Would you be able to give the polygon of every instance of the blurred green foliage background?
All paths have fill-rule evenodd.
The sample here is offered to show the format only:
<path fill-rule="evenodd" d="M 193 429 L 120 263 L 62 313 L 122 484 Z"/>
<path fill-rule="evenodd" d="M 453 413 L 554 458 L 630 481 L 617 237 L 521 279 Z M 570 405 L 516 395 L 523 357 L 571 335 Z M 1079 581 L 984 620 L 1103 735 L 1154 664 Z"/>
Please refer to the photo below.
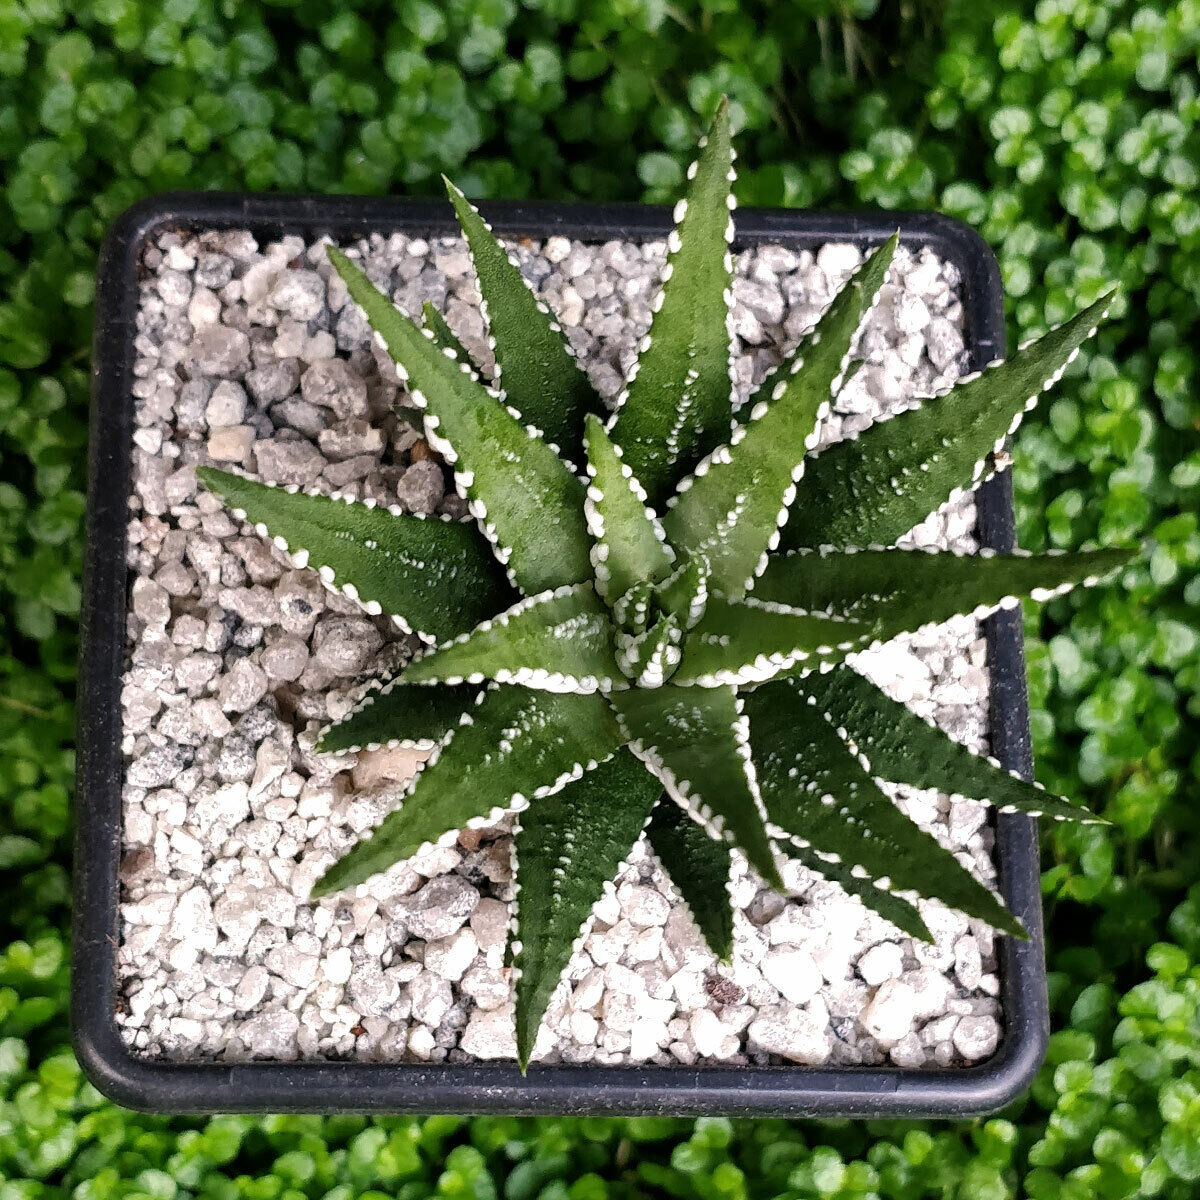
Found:
<path fill-rule="evenodd" d="M 1200 694 L 1200 411 L 1196 352 L 1200 297 L 1200 1 L 960 0 L 444 0 L 0 0 L 0 946 L 0 1200 L 350 1200 L 437 1195 L 475 1200 L 602 1200 L 610 1196 L 714 1197 L 1187 1198 L 1200 1194 L 1200 887 L 1196 886 Z M 1028 338 L 1118 280 L 1125 297 L 1112 320 L 1018 441 L 1015 477 L 1025 547 L 1142 542 L 1146 553 L 1116 587 L 1028 613 L 1029 660 L 1039 778 L 1088 801 L 1114 823 L 1050 833 L 1043 854 L 1055 1039 L 1033 1092 L 1000 1119 L 968 1124 L 465 1119 L 148 1119 L 111 1106 L 83 1081 L 66 1043 L 66 958 L 72 731 L 93 274 L 97 245 L 111 218 L 140 196 L 179 186 L 432 194 L 444 169 L 476 196 L 662 200 L 674 196 L 697 133 L 721 92 L 729 93 L 740 134 L 742 204 L 939 208 L 979 227 L 1002 262 L 1012 339 Z"/>

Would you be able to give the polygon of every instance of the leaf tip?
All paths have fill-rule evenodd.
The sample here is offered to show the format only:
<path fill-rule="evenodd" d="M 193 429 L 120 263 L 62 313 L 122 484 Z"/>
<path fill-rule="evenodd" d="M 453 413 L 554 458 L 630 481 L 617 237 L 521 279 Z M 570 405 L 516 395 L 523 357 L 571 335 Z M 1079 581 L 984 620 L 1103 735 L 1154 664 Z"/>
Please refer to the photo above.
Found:
<path fill-rule="evenodd" d="M 326 253 L 330 262 L 341 279 L 348 285 L 356 272 L 361 273 L 341 249 L 331 243 L 326 245 Z"/>
<path fill-rule="evenodd" d="M 308 899 L 316 901 L 332 894 L 339 889 L 331 881 L 332 868 L 325 871 L 312 885 L 309 891 Z"/>
<path fill-rule="evenodd" d="M 918 916 L 914 922 L 912 928 L 908 931 L 913 936 L 929 945 L 934 945 L 936 942 L 936 938 L 925 922 Z"/>

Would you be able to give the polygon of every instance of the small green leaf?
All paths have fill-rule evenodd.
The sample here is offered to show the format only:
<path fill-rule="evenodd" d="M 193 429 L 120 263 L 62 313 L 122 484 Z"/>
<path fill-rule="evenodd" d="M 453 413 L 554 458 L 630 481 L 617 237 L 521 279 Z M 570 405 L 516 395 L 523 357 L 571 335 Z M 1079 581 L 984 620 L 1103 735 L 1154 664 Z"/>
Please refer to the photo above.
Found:
<path fill-rule="evenodd" d="M 644 580 L 635 584 L 625 593 L 617 599 L 612 608 L 613 618 L 622 630 L 632 635 L 643 633 L 648 629 L 654 598 L 654 587 L 649 581 Z"/>
<path fill-rule="evenodd" d="M 545 1011 L 592 910 L 641 835 L 662 787 L 633 755 L 623 749 L 552 796 L 537 800 L 514 833 L 518 918 L 513 957 L 516 979 L 516 1029 L 519 1065 L 527 1067 Z"/>
<path fill-rule="evenodd" d="M 619 399 L 612 436 L 656 508 L 673 489 L 676 481 L 729 435 L 732 410 L 727 315 L 733 263 L 728 249 L 733 227 L 729 200 L 733 170 L 727 101 L 722 100 L 699 159 L 690 173 L 692 182 L 676 209 L 676 227 L 668 239 L 668 275 L 662 289 L 661 300 L 642 345 L 636 371 Z"/>
<path fill-rule="evenodd" d="M 316 746 L 318 752 L 338 753 L 377 748 L 381 746 L 428 749 L 437 744 L 475 705 L 480 690 L 475 687 L 405 687 L 397 676 L 385 682 L 380 681 L 370 689 L 347 715 L 323 730 Z"/>
<path fill-rule="evenodd" d="M 861 868 L 876 883 L 934 898 L 1013 935 L 1024 938 L 1025 931 L 994 894 L 961 865 L 953 855 L 914 823 L 888 798 L 841 740 L 819 704 L 811 704 L 800 681 L 786 678 L 748 694 L 745 705 L 752 732 L 755 764 L 769 821 L 805 848 Z"/>
<path fill-rule="evenodd" d="M 631 749 L 662 782 L 670 796 L 712 835 L 738 847 L 768 884 L 782 888 L 774 851 L 765 829 L 765 815 L 750 759 L 747 722 L 742 714 L 740 701 L 732 688 L 698 689 L 667 686 L 653 689 L 634 689 L 609 696 Z"/>
<path fill-rule="evenodd" d="M 980 619 L 996 608 L 1014 607 L 1025 596 L 1040 602 L 1078 585 L 1091 586 L 1129 562 L 1134 552 L 1116 549 L 1071 553 L 997 555 L 986 550 L 973 554 L 894 549 L 861 551 L 798 551 L 774 557 L 755 586 L 754 598 L 869 623 L 877 637 L 885 640 L 899 633 L 942 622 L 959 613 L 971 613 Z"/>
<path fill-rule="evenodd" d="M 477 684 L 488 680 L 546 691 L 584 693 L 627 685 L 618 667 L 610 618 L 590 582 L 549 591 L 521 601 L 508 610 L 413 661 L 401 675 L 405 684 Z"/>
<path fill-rule="evenodd" d="M 890 922 L 903 932 L 926 942 L 933 942 L 934 938 L 916 907 L 905 899 L 877 885 L 871 880 L 854 874 L 854 862 L 834 862 L 820 856 L 810 847 L 802 847 L 792 838 L 782 846 L 788 857 L 796 859 L 807 869 L 824 878 L 839 885 L 849 894 L 857 897 L 869 908 Z"/>
<path fill-rule="evenodd" d="M 861 266 L 857 274 L 841 291 L 795 355 L 784 378 L 774 385 L 770 397 L 756 402 L 729 441 L 700 462 L 693 475 L 681 482 L 662 521 L 669 541 L 677 550 L 703 554 L 710 564 L 711 586 L 730 599 L 740 599 L 766 566 L 768 554 L 777 544 L 805 466 L 805 454 L 817 445 L 818 425 L 828 415 L 833 389 L 848 360 L 851 342 L 866 312 L 874 305 L 899 240 L 895 234 Z"/>
<path fill-rule="evenodd" d="M 733 954 L 733 911 L 728 890 L 731 868 L 731 854 L 728 844 L 712 837 L 671 799 L 665 798 L 654 807 L 647 833 L 651 847 L 686 903 L 709 948 L 720 961 L 730 962 Z"/>
<path fill-rule="evenodd" d="M 558 323 L 545 304 L 536 297 L 518 267 L 462 192 L 447 179 L 446 186 L 468 244 L 478 277 L 483 309 L 494 344 L 497 382 L 507 400 L 526 420 L 541 430 L 546 440 L 572 458 L 580 448 L 585 414 L 603 411 L 603 403 L 577 362 Z"/>
<path fill-rule="evenodd" d="M 682 629 L 686 631 L 695 627 L 704 614 L 708 599 L 709 570 L 707 561 L 702 554 L 691 554 L 676 569 L 673 574 L 659 584 L 654 592 L 660 608 L 676 616 Z"/>
<path fill-rule="evenodd" d="M 1054 795 L 1004 769 L 997 761 L 976 754 L 899 702 L 893 700 L 863 676 L 844 665 L 825 675 L 814 675 L 798 683 L 799 690 L 814 698 L 817 707 L 830 713 L 850 744 L 870 762 L 870 770 L 879 777 L 916 787 L 936 787 L 945 793 L 991 803 L 1002 812 L 1017 811 L 1064 820 L 1099 822 L 1098 818 L 1082 805 Z"/>
<path fill-rule="evenodd" d="M 389 613 L 397 625 L 434 641 L 455 636 L 509 604 L 514 594 L 483 538 L 471 524 L 417 516 L 363 502 L 252 481 L 226 471 L 201 466 L 195 471 L 200 481 L 289 554 L 297 565 L 317 568 L 328 587 L 337 588 L 359 602 L 369 614 Z"/>
<path fill-rule="evenodd" d="M 623 741 L 616 720 L 603 699 L 594 695 L 563 695 L 514 687 L 490 687 L 478 703 L 413 780 L 400 805 L 318 879 L 311 892 L 313 899 L 352 887 L 463 828 L 486 824 L 555 792 L 615 752 Z"/>
<path fill-rule="evenodd" d="M 957 491 L 971 488 L 982 476 L 988 456 L 1000 448 L 1044 392 L 1055 383 L 1103 319 L 1113 298 L 1111 292 L 1009 359 L 962 380 L 944 394 L 924 401 L 822 451 L 807 465 L 781 544 L 786 551 L 803 547 L 885 545 L 893 543 Z"/>
<path fill-rule="evenodd" d="M 455 469 L 457 485 L 468 499 L 472 513 L 506 565 L 513 582 L 527 594 L 591 580 L 590 543 L 583 512 L 584 486 L 541 437 L 505 408 L 499 397 L 443 352 L 382 294 L 344 254 L 331 247 L 328 255 L 348 289 L 386 345 L 415 404 L 425 410 L 426 438 Z"/>
<path fill-rule="evenodd" d="M 628 466 L 621 461 L 621 452 L 609 439 L 598 417 L 591 413 L 586 417 L 584 440 L 589 480 L 585 505 L 588 526 L 595 543 L 591 555 L 597 591 L 610 605 L 635 584 L 644 581 L 652 583 L 665 578 L 671 571 L 673 555 L 665 540 L 661 525 L 647 505 L 646 494 Z"/>
<path fill-rule="evenodd" d="M 631 635 L 622 632 L 617 634 L 617 660 L 620 670 L 636 687 L 653 688 L 662 686 L 673 674 L 679 662 L 680 654 L 679 646 L 681 635 L 678 619 L 672 614 L 664 614 L 650 628 L 641 634 Z"/>
<path fill-rule="evenodd" d="M 432 332 L 435 343 L 443 350 L 451 349 L 459 362 L 474 365 L 468 352 L 443 315 L 429 300 L 422 305 L 422 322 L 423 328 Z"/>
<path fill-rule="evenodd" d="M 682 658 L 673 681 L 679 685 L 694 685 L 707 688 L 762 683 L 793 670 L 812 670 L 822 663 L 837 662 L 848 653 L 863 646 L 872 634 L 870 628 L 857 622 L 841 620 L 751 598 L 736 602 L 712 595 L 700 620 L 684 639 Z"/>

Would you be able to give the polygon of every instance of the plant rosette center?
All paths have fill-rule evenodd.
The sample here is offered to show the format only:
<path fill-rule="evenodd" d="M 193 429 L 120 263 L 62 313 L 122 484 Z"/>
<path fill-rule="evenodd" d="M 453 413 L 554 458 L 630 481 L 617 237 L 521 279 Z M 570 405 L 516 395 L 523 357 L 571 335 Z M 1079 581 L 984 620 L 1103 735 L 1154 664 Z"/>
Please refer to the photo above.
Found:
<path fill-rule="evenodd" d="M 270 485 L 205 466 L 197 475 L 239 515 L 333 589 L 423 640 L 425 650 L 322 733 L 317 749 L 340 754 L 380 745 L 433 749 L 396 807 L 316 881 L 314 898 L 351 888 L 461 831 L 514 813 L 515 919 L 510 939 L 518 1060 L 527 1065 L 548 1003 L 595 905 L 643 833 L 718 959 L 731 957 L 734 923 L 726 889 L 736 851 L 766 884 L 782 889 L 781 865 L 792 860 L 845 889 L 907 936 L 932 938 L 916 902 L 932 897 L 1015 938 L 1026 932 L 997 896 L 890 800 L 878 781 L 919 786 L 1057 820 L 1095 820 L 1087 810 L 1016 776 L 934 728 L 855 671 L 847 658 L 902 633 L 1096 582 L 1125 565 L 1126 551 L 1097 549 L 1042 556 L 897 549 L 898 540 L 934 510 L 992 472 L 995 454 L 1104 318 L 1107 295 L 1008 359 L 818 452 L 818 430 L 853 371 L 856 337 L 886 282 L 899 237 L 875 248 L 784 360 L 736 407 L 730 364 L 734 159 L 726 104 L 721 104 L 678 204 L 650 324 L 615 405 L 598 396 L 553 315 L 463 193 L 447 185 L 474 263 L 496 369 L 490 376 L 472 362 L 451 327 L 428 305 L 420 325 L 395 307 L 348 254 L 330 246 L 329 260 L 386 352 L 431 445 L 446 461 L 472 522 L 426 519 L 365 501 Z"/>

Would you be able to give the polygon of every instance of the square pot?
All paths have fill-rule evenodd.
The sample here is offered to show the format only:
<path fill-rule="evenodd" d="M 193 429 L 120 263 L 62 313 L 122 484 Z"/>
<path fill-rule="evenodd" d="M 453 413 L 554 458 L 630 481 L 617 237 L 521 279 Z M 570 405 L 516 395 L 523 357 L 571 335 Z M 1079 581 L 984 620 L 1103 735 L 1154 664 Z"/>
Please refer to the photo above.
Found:
<path fill-rule="evenodd" d="M 992 814 L 1000 891 L 1032 936 L 1027 944 L 1002 937 L 997 947 L 1005 1030 L 998 1052 L 977 1066 L 914 1070 L 894 1067 L 534 1065 L 524 1077 L 514 1064 L 398 1064 L 314 1060 L 242 1063 L 161 1061 L 139 1056 L 126 1045 L 115 1022 L 123 780 L 121 682 L 126 641 L 126 530 L 131 482 L 132 381 L 140 254 L 148 238 L 170 229 L 248 229 L 263 239 L 289 234 L 344 240 L 373 231 L 436 236 L 458 233 L 449 204 L 406 200 L 178 194 L 138 204 L 117 220 L 101 252 L 96 323 L 80 682 L 72 970 L 72 1017 L 75 1049 L 86 1074 L 103 1093 L 126 1106 L 154 1111 L 459 1112 L 827 1116 L 961 1116 L 995 1111 L 1028 1085 L 1042 1059 L 1048 1035 L 1036 828 L 1029 816 Z M 877 245 L 898 226 L 907 246 L 931 248 L 961 272 L 968 370 L 977 370 L 1004 353 L 1002 292 L 996 260 L 977 234 L 957 222 L 931 214 L 837 214 L 742 210 L 737 217 L 737 246 L 774 243 L 799 250 L 835 240 Z M 671 227 L 669 210 L 632 206 L 495 204 L 484 206 L 498 234 L 593 241 L 662 239 Z M 1029 776 L 1032 766 L 1019 609 L 999 612 L 985 622 L 990 676 L 989 746 L 1004 766 Z M 979 544 L 1003 551 L 1014 545 L 1011 481 L 1004 473 L 981 486 L 977 495 Z"/>

